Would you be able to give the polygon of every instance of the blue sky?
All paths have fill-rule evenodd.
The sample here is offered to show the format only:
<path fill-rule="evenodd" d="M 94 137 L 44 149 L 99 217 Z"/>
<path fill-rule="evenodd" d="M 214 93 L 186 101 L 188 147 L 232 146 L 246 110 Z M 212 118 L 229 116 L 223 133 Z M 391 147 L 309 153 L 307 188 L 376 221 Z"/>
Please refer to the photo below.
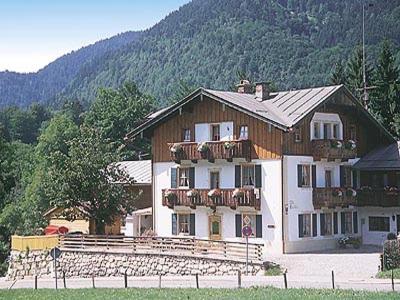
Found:
<path fill-rule="evenodd" d="M 0 71 L 6 70 L 24 72 L 36 71 L 63 54 L 100 40 L 128 30 L 138 30 L 147 29 L 190 0 L 46 0 L 0 0 Z"/>

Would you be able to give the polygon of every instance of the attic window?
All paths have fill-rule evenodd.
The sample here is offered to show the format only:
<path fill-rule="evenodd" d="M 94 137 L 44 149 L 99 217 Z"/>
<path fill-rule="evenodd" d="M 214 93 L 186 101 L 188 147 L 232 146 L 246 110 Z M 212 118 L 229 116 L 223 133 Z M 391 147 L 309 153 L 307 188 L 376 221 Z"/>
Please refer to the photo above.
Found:
<path fill-rule="evenodd" d="M 294 131 L 294 139 L 296 143 L 298 143 L 302 142 L 302 131 L 301 127 L 296 127 Z"/>

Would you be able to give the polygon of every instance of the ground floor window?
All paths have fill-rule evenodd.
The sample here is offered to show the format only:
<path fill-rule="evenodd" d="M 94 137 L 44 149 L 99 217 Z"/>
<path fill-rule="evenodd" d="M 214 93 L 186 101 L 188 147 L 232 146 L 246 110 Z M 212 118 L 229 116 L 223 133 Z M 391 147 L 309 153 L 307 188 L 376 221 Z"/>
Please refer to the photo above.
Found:
<path fill-rule="evenodd" d="M 333 222 L 332 213 L 321 213 L 320 218 L 320 224 L 321 236 L 328 236 L 332 235 Z"/>
<path fill-rule="evenodd" d="M 242 214 L 236 214 L 235 218 L 236 232 L 236 237 L 244 237 L 242 233 L 242 230 L 244 226 L 250 226 L 252 230 L 252 234 L 251 237 L 263 238 L 262 237 L 262 215 L 248 213 L 244 213 Z"/>
<path fill-rule="evenodd" d="M 256 232 L 256 215 L 252 214 L 243 214 L 242 217 L 242 228 L 245 226 L 250 226 L 252 230 L 252 235 L 250 236 L 254 237 Z"/>
<path fill-rule="evenodd" d="M 341 233 L 344 234 L 350 234 L 357 233 L 356 227 L 357 225 L 357 221 L 356 216 L 353 221 L 353 215 L 357 216 L 356 215 L 356 212 L 341 212 Z"/>
<path fill-rule="evenodd" d="M 373 231 L 388 232 L 390 231 L 390 218 L 388 217 L 380 217 L 370 216 L 369 219 L 369 231 Z"/>
<path fill-rule="evenodd" d="M 298 219 L 299 232 L 299 236 L 300 238 L 305 237 L 311 237 L 311 214 L 299 214 Z"/>
<path fill-rule="evenodd" d="M 194 214 L 184 213 L 174 213 L 176 214 L 172 214 L 172 234 L 175 235 L 195 235 L 195 216 Z"/>

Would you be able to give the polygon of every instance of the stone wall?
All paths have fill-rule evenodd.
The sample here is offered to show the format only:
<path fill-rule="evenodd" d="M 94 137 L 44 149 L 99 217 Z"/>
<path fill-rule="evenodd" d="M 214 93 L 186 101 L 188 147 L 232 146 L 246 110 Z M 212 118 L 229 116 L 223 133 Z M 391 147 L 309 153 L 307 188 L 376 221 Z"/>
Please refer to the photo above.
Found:
<path fill-rule="evenodd" d="M 97 277 L 108 276 L 122 276 L 126 272 L 128 276 L 179 275 L 236 275 L 239 269 L 244 273 L 246 268 L 245 263 L 226 260 L 205 258 L 178 256 L 168 255 L 112 253 L 80 251 L 64 251 L 59 258 L 57 268 L 58 272 L 65 272 L 66 277 L 90 277 L 93 275 Z M 11 253 L 7 279 L 13 279 L 36 275 L 40 277 L 53 276 L 53 261 L 48 251 L 22 252 L 13 252 Z M 249 274 L 255 275 L 263 272 L 264 268 L 260 263 L 255 264 L 249 263 Z"/>

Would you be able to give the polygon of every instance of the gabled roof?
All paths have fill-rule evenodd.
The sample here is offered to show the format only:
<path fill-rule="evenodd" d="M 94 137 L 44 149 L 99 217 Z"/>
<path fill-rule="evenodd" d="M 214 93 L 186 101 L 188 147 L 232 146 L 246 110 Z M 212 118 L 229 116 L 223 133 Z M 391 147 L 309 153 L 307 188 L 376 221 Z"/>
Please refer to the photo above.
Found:
<path fill-rule="evenodd" d="M 151 184 L 152 174 L 151 160 L 143 160 L 139 161 L 125 161 L 117 162 L 116 165 L 120 168 L 127 172 L 128 175 L 135 180 L 134 184 L 136 185 L 147 184 Z"/>
<path fill-rule="evenodd" d="M 354 166 L 354 168 L 361 170 L 375 171 L 394 170 L 400 170 L 400 142 L 396 142 L 387 146 L 382 147 L 372 151 L 358 161 Z"/>
<path fill-rule="evenodd" d="M 271 93 L 269 99 L 263 100 L 254 94 L 249 94 L 200 88 L 180 101 L 170 106 L 156 112 L 148 116 L 148 120 L 127 135 L 127 138 L 131 138 L 148 129 L 154 126 L 178 110 L 183 106 L 198 97 L 206 96 L 222 103 L 230 107 L 273 125 L 285 131 L 292 127 L 330 98 L 334 94 L 339 91 L 343 91 L 349 98 L 359 109 L 363 113 L 393 141 L 395 140 L 391 135 L 359 102 L 344 85 L 329 86 Z"/>

